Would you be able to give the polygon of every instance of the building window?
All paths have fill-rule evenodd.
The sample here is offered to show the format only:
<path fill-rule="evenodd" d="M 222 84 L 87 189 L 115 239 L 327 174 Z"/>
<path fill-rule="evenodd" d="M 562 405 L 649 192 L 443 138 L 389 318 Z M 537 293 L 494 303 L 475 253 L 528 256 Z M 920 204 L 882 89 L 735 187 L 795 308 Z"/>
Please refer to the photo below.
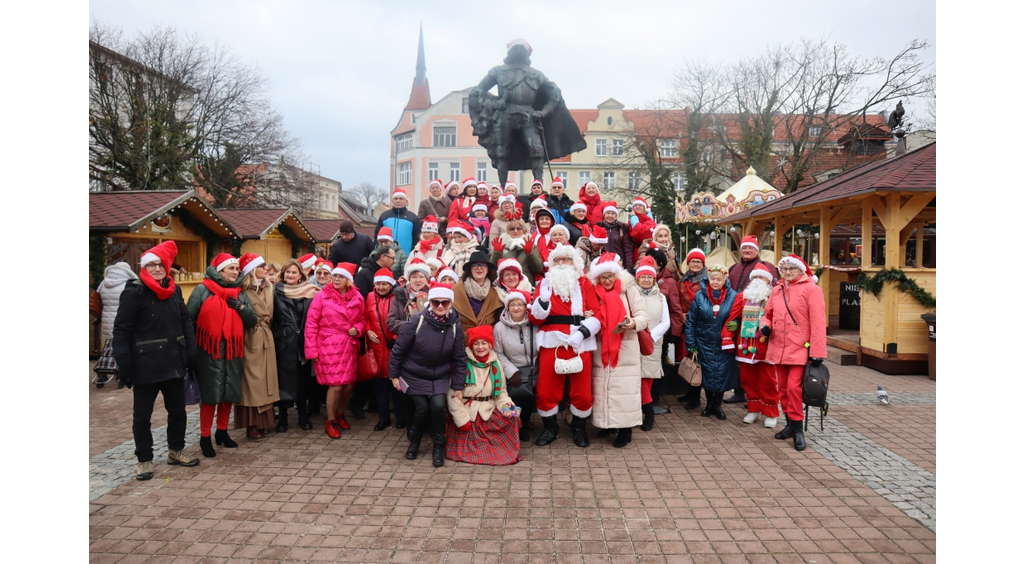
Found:
<path fill-rule="evenodd" d="M 468 97 L 463 97 L 462 100 L 462 114 L 469 114 L 469 101 Z"/>
<path fill-rule="evenodd" d="M 663 158 L 673 158 L 678 157 L 678 146 L 676 140 L 659 140 L 659 155 Z"/>
<path fill-rule="evenodd" d="M 705 164 L 710 164 L 713 160 L 713 153 L 711 149 L 707 149 L 702 152 L 702 159 Z"/>
<path fill-rule="evenodd" d="M 589 182 L 591 182 L 591 171 L 579 171 L 579 182 L 581 186 L 585 186 Z"/>
<path fill-rule="evenodd" d="M 674 188 L 677 192 L 682 192 L 685 190 L 686 182 L 686 177 L 685 172 L 681 171 L 675 171 L 672 175 L 672 181 Z"/>
<path fill-rule="evenodd" d="M 413 148 L 413 133 L 408 133 L 395 138 L 396 144 L 396 153 L 405 151 Z"/>
<path fill-rule="evenodd" d="M 612 139 L 612 156 L 622 156 L 624 152 L 624 140 L 620 139 Z"/>
<path fill-rule="evenodd" d="M 460 181 L 460 162 L 451 162 L 450 165 L 450 181 Z"/>
<path fill-rule="evenodd" d="M 564 186 L 568 189 L 569 187 L 569 171 L 565 170 L 555 170 L 555 175 L 562 180 Z"/>
<path fill-rule="evenodd" d="M 605 171 L 603 175 L 604 184 L 603 188 L 607 190 L 614 189 L 616 184 L 616 175 L 615 171 Z"/>
<path fill-rule="evenodd" d="M 726 127 L 723 125 L 712 125 L 710 128 L 711 133 L 717 136 L 724 137 L 726 134 Z"/>
<path fill-rule="evenodd" d="M 723 161 L 727 160 L 729 157 L 729 153 L 727 149 L 723 148 L 722 147 L 719 151 L 720 155 L 720 160 Z"/>
<path fill-rule="evenodd" d="M 597 139 L 595 142 L 595 156 L 607 156 L 608 154 L 607 139 Z"/>
<path fill-rule="evenodd" d="M 428 181 L 431 181 L 439 179 L 439 163 L 428 163 Z"/>
<path fill-rule="evenodd" d="M 456 126 L 434 126 L 433 131 L 433 147 L 456 147 Z"/>
<path fill-rule="evenodd" d="M 627 175 L 628 186 L 627 186 L 629 190 L 640 190 L 640 175 L 639 171 L 629 171 Z"/>
<path fill-rule="evenodd" d="M 815 138 L 819 137 L 821 135 L 822 129 L 821 127 L 817 126 L 814 126 L 810 127 L 808 132 L 810 137 Z"/>
<path fill-rule="evenodd" d="M 411 179 L 412 163 L 410 162 L 398 163 L 396 185 L 406 185 L 411 184 Z"/>
<path fill-rule="evenodd" d="M 487 180 L 487 171 L 488 165 L 487 161 L 478 161 L 476 165 L 477 169 L 475 178 L 477 181 L 486 182 Z"/>

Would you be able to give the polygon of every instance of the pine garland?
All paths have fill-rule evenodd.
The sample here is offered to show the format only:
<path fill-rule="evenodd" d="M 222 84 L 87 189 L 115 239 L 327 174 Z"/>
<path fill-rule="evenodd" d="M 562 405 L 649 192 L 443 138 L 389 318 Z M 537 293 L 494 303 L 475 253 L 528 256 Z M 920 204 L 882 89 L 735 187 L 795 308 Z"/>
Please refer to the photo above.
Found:
<path fill-rule="evenodd" d="M 877 298 L 887 281 L 898 284 L 899 291 L 909 294 L 926 307 L 936 307 L 936 298 L 930 293 L 921 288 L 900 269 L 893 267 L 893 268 L 880 270 L 874 277 L 868 277 L 864 272 L 858 273 L 857 283 L 862 289 L 872 294 Z"/>

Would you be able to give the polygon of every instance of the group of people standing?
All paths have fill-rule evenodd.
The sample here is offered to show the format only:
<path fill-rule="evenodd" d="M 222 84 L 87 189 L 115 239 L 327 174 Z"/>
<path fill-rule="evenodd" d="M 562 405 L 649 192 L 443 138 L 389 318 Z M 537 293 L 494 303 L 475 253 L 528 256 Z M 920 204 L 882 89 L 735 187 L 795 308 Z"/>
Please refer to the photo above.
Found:
<path fill-rule="evenodd" d="M 396 427 L 407 431 L 406 459 L 417 459 L 424 433 L 433 440 L 432 463 L 441 467 L 445 459 L 486 464 L 511 464 L 521 459 L 519 443 L 530 439 L 531 413 L 538 412 L 543 428 L 535 444 L 546 447 L 559 437 L 558 410 L 568 408 L 573 443 L 589 447 L 588 421 L 620 449 L 631 443 L 633 427 L 649 430 L 654 426 L 657 381 L 685 355 L 694 354 L 701 366 L 707 403 L 702 415 L 725 419 L 721 396 L 741 380 L 747 393 L 747 424 L 765 416 L 767 427 L 775 427 L 780 396 L 788 425 L 776 438 L 792 438 L 802 451 L 800 377 L 804 364 L 824 359 L 824 299 L 799 256 L 782 259 L 780 282 L 771 264 L 746 259 L 757 238 L 742 240 L 743 261 L 728 269 L 705 265 L 704 253 L 694 248 L 679 265 L 668 226 L 655 224 L 643 199 L 635 199 L 630 221 L 621 223 L 616 202 L 603 201 L 593 182 L 581 187 L 579 204 L 565 197 L 561 180 L 555 178 L 547 195 L 537 180 L 528 195 L 516 197 L 517 187 L 481 187 L 471 179 L 445 188 L 434 180 L 417 216 L 408 211 L 406 195 L 398 189 L 377 225 L 375 242 L 344 221 L 328 261 L 310 254 L 284 263 L 273 285 L 262 256 L 217 254 L 186 305 L 167 270 L 177 252 L 173 242 L 164 242 L 143 255 L 139 279 L 126 284 L 114 324 L 113 349 L 122 377 L 135 387 L 135 432 L 140 480 L 152 477 L 152 441 L 149 420 L 157 392 L 165 394 L 171 464 L 196 465 L 200 460 L 184 455 L 184 378 L 187 368 L 195 371 L 201 393 L 200 444 L 204 457 L 216 456 L 215 446 L 236 447 L 227 430 L 232 405 L 235 424 L 251 441 L 265 438 L 277 418 L 277 431 L 288 430 L 288 409 L 295 406 L 300 429 L 312 430 L 311 416 L 326 408 L 325 434 L 336 439 L 349 427 L 345 409 L 364 400 L 357 389 L 371 391 L 378 416 L 375 432 L 389 428 L 393 409 Z M 372 354 L 379 374 L 356 389 L 357 360 Z M 700 387 L 681 398 L 689 409 L 700 406 Z"/>

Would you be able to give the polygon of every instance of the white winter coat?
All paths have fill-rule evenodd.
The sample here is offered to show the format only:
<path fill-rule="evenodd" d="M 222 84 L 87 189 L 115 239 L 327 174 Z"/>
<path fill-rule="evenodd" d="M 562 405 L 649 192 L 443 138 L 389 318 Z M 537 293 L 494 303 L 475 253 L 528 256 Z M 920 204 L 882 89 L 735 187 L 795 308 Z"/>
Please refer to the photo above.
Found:
<path fill-rule="evenodd" d="M 649 295 L 644 296 L 642 290 L 638 288 L 643 298 L 648 313 L 650 330 L 654 345 L 654 352 L 642 358 L 641 365 L 643 378 L 655 379 L 663 377 L 662 356 L 663 338 L 670 328 L 670 321 L 667 301 L 656 284 Z"/>
<path fill-rule="evenodd" d="M 625 333 L 621 342 L 617 365 L 614 369 L 602 366 L 600 334 L 596 337 L 597 347 L 592 356 L 593 376 L 592 388 L 593 398 L 593 423 L 595 427 L 606 429 L 631 428 L 642 424 L 641 383 L 641 358 L 638 338 L 636 332 L 648 327 L 649 319 L 646 306 L 632 276 L 623 270 L 619 277 L 622 288 L 621 300 L 630 317 L 634 319 L 636 328 Z"/>
<path fill-rule="evenodd" d="M 118 308 L 120 296 L 127 282 L 139 279 L 137 275 L 126 262 L 118 262 L 105 268 L 104 277 L 97 289 L 101 297 L 102 304 L 101 321 L 101 331 L 104 342 L 111 340 L 114 321 Z"/>

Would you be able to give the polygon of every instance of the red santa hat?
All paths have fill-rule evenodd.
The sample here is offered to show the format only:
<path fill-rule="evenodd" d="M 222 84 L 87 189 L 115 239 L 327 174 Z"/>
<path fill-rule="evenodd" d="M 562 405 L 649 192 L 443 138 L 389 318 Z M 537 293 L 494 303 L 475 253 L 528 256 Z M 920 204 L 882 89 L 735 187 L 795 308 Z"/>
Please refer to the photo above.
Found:
<path fill-rule="evenodd" d="M 508 181 L 505 186 L 504 192 L 507 194 L 514 194 L 518 193 L 518 187 L 514 182 Z"/>
<path fill-rule="evenodd" d="M 463 222 L 456 220 L 452 220 L 445 231 L 449 234 L 459 233 L 470 239 L 474 238 L 472 232 L 474 228 L 463 223 Z"/>
<path fill-rule="evenodd" d="M 462 187 L 465 188 L 471 185 L 476 186 L 477 186 L 477 182 L 474 178 L 470 177 L 468 177 L 462 181 Z"/>
<path fill-rule="evenodd" d="M 424 218 L 421 227 L 421 231 L 424 232 L 438 233 L 439 229 L 439 222 L 435 215 L 429 215 Z"/>
<path fill-rule="evenodd" d="M 432 179 L 428 184 L 428 191 L 431 186 L 436 185 L 443 189 L 444 187 L 440 180 L 438 179 Z"/>
<path fill-rule="evenodd" d="M 466 331 L 466 337 L 465 341 L 466 345 L 471 347 L 476 341 L 483 340 L 487 342 L 492 348 L 494 347 L 493 326 L 489 325 L 483 325 L 471 328 Z"/>
<path fill-rule="evenodd" d="M 403 189 L 399 188 L 398 188 L 392 193 L 391 198 L 393 200 L 400 197 L 400 198 L 404 198 L 408 201 L 408 197 Z"/>
<path fill-rule="evenodd" d="M 657 277 L 657 268 L 654 260 L 650 255 L 645 255 L 639 262 L 635 272 L 638 278 L 641 274 L 649 274 L 652 276 Z"/>
<path fill-rule="evenodd" d="M 513 207 L 516 202 L 516 198 L 514 193 L 507 193 L 498 198 L 498 202 L 499 206 L 500 206 L 507 202 L 513 204 Z"/>
<path fill-rule="evenodd" d="M 530 296 L 525 292 L 521 290 L 517 289 L 513 289 L 509 291 L 503 299 L 503 303 L 507 309 L 509 304 L 512 300 L 517 299 L 522 300 L 526 306 L 529 306 L 531 302 Z"/>
<path fill-rule="evenodd" d="M 590 242 L 594 244 L 608 244 L 608 236 L 607 232 L 604 228 L 599 225 L 595 225 L 589 238 Z"/>
<path fill-rule="evenodd" d="M 448 183 L 445 187 L 445 191 L 446 193 L 450 192 L 453 187 L 457 189 L 461 188 L 459 181 L 453 180 Z"/>
<path fill-rule="evenodd" d="M 438 270 L 436 275 L 435 280 L 439 282 L 444 278 L 449 278 L 453 280 L 457 283 L 459 278 L 455 271 L 451 267 L 447 266 L 444 266 Z"/>
<path fill-rule="evenodd" d="M 536 179 L 536 177 L 531 184 L 531 188 L 535 185 L 540 185 L 543 189 L 543 183 L 540 179 Z"/>
<path fill-rule="evenodd" d="M 432 257 L 424 260 L 428 266 L 433 272 L 437 272 L 445 266 L 443 262 L 436 257 Z"/>
<path fill-rule="evenodd" d="M 417 256 L 406 263 L 404 274 L 407 279 L 411 278 L 411 274 L 415 272 L 419 272 L 425 275 L 429 279 L 431 275 L 431 270 L 429 265 L 422 259 Z"/>
<path fill-rule="evenodd" d="M 755 250 L 759 250 L 759 242 L 757 237 L 753 236 L 747 236 L 742 239 L 740 246 L 741 249 L 748 246 L 754 248 Z"/>
<path fill-rule="evenodd" d="M 551 187 L 558 186 L 564 187 L 564 183 L 560 177 L 556 176 L 552 181 L 551 183 Z"/>
<path fill-rule="evenodd" d="M 332 275 L 340 275 L 352 282 L 354 282 L 354 276 L 358 266 L 352 263 L 342 262 L 337 265 L 331 272 Z"/>
<path fill-rule="evenodd" d="M 507 43 L 507 50 L 511 50 L 511 48 L 517 45 L 521 45 L 527 49 L 528 55 L 532 55 L 532 47 L 524 39 L 520 38 L 516 38 Z"/>
<path fill-rule="evenodd" d="M 394 237 L 393 237 L 391 228 L 385 226 L 380 229 L 377 236 L 377 240 L 383 240 L 394 241 Z"/>
<path fill-rule="evenodd" d="M 317 258 L 315 264 L 315 268 L 314 272 L 321 270 L 324 270 L 328 272 L 332 271 L 334 267 L 333 263 L 325 259 L 321 258 Z"/>
<path fill-rule="evenodd" d="M 307 271 L 311 269 L 316 265 L 317 259 L 316 255 L 312 253 L 308 253 L 308 254 L 301 256 L 298 260 L 302 268 Z"/>
<path fill-rule="evenodd" d="M 614 200 L 609 202 L 605 202 L 605 206 L 602 211 L 602 217 L 609 212 L 613 212 L 617 215 L 619 211 L 617 207 L 617 204 Z"/>
<path fill-rule="evenodd" d="M 609 273 L 615 273 L 616 275 L 622 272 L 622 268 L 619 263 L 619 257 L 616 253 L 604 252 L 596 259 L 591 263 L 589 274 L 591 280 L 595 282 L 602 274 Z"/>
<path fill-rule="evenodd" d="M 241 269 L 241 274 L 243 277 L 259 266 L 265 264 L 263 257 L 250 253 L 245 253 L 240 257 L 239 262 Z"/>
<path fill-rule="evenodd" d="M 578 209 L 586 211 L 587 208 L 586 205 L 581 202 L 576 202 L 569 208 L 570 214 Z"/>
<path fill-rule="evenodd" d="M 530 208 L 547 208 L 546 196 L 545 194 L 541 194 L 531 202 Z"/>
<path fill-rule="evenodd" d="M 430 288 L 428 292 L 428 300 L 441 299 L 446 299 L 450 301 L 454 301 L 454 294 L 451 284 L 443 283 L 434 281 L 430 284 Z"/>
<path fill-rule="evenodd" d="M 173 240 L 168 240 L 163 242 L 148 250 L 144 253 L 140 259 L 140 266 L 144 267 L 149 264 L 156 262 L 160 262 L 164 266 L 165 270 L 169 271 L 178 252 L 176 244 Z"/>
<path fill-rule="evenodd" d="M 476 203 L 472 208 L 472 212 L 481 211 L 488 211 L 488 206 L 482 203 Z"/>
<path fill-rule="evenodd" d="M 809 275 L 814 283 L 818 283 L 818 277 L 809 271 L 808 265 L 806 263 L 799 255 L 791 254 L 791 255 L 784 257 L 780 260 L 778 265 L 780 269 L 784 266 L 794 266 L 800 269 L 805 274 Z"/>
<path fill-rule="evenodd" d="M 513 258 L 506 258 L 498 260 L 497 271 L 497 276 L 499 280 L 505 270 L 513 270 L 523 277 L 523 273 L 521 265 L 517 259 Z"/>
<path fill-rule="evenodd" d="M 686 263 L 688 263 L 692 260 L 696 259 L 701 261 L 702 263 L 706 263 L 706 255 L 701 249 L 697 248 L 693 248 L 688 252 L 686 259 Z"/>
<path fill-rule="evenodd" d="M 643 206 L 644 210 L 649 210 L 649 207 L 646 201 L 642 197 L 638 196 L 633 200 L 631 207 L 635 207 L 639 205 Z"/>
<path fill-rule="evenodd" d="M 239 265 L 238 259 L 227 253 L 220 253 L 212 259 L 211 264 L 218 272 L 220 272 L 227 267 L 231 265 Z"/>
<path fill-rule="evenodd" d="M 749 276 L 750 280 L 752 280 L 756 277 L 764 278 L 770 285 L 773 280 L 773 276 L 769 270 L 765 267 L 763 263 L 757 263 L 754 268 L 751 272 Z"/>
<path fill-rule="evenodd" d="M 598 188 L 597 184 L 596 183 L 592 181 L 588 181 L 581 187 L 581 191 L 584 195 L 585 194 L 588 187 L 592 185 L 596 188 Z"/>
<path fill-rule="evenodd" d="M 386 268 L 381 267 L 375 274 L 373 279 L 374 283 L 381 282 L 386 282 L 392 285 L 395 285 L 395 281 L 392 274 L 391 270 Z"/>

